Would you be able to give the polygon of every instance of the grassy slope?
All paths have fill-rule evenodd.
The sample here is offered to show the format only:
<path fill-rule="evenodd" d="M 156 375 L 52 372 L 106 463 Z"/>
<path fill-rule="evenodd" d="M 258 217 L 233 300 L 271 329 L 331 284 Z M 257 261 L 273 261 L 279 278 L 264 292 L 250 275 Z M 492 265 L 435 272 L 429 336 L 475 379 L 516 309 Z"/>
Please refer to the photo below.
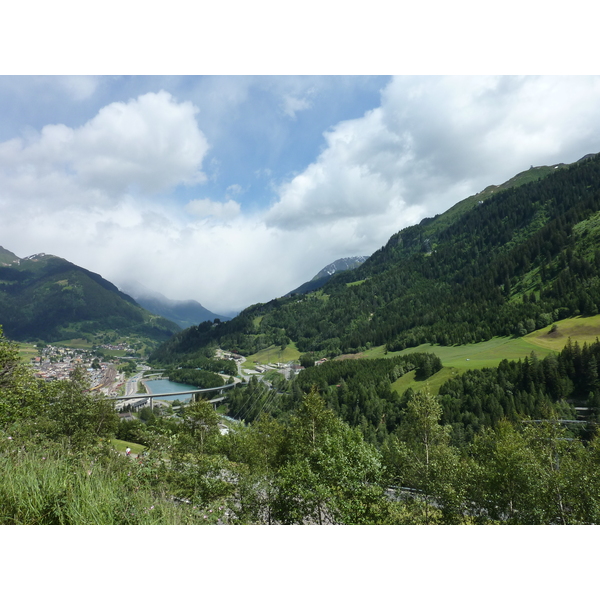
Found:
<path fill-rule="evenodd" d="M 147 448 L 143 445 L 116 439 L 111 439 L 110 442 L 111 444 L 117 451 L 125 453 L 127 446 L 131 449 L 132 454 L 140 454 Z"/>
<path fill-rule="evenodd" d="M 25 362 L 29 363 L 32 357 L 39 356 L 38 350 L 34 344 L 21 342 L 17 342 L 18 351 L 19 353 L 19 357 Z"/>
<path fill-rule="evenodd" d="M 544 350 L 558 351 L 562 350 L 569 337 L 574 344 L 576 340 L 580 345 L 594 343 L 600 336 L 600 315 L 595 315 L 587 318 L 579 317 L 571 318 L 556 322 L 557 327 L 557 331 L 553 333 L 550 332 L 552 326 L 533 332 L 522 338 Z"/>
<path fill-rule="evenodd" d="M 243 369 L 252 369 L 257 364 L 267 364 L 271 362 L 287 362 L 297 360 L 301 353 L 297 350 L 295 342 L 291 342 L 282 352 L 279 346 L 273 345 L 254 354 L 247 357 L 245 362 L 243 364 Z"/>
<path fill-rule="evenodd" d="M 0 245 L 0 265 L 9 265 L 16 261 L 20 260 L 15 254 L 4 248 Z"/>
<path fill-rule="evenodd" d="M 346 286 L 349 287 L 357 286 L 362 284 L 367 280 L 365 279 L 347 283 Z"/>
<path fill-rule="evenodd" d="M 557 331 L 550 334 L 551 325 L 521 338 L 496 338 L 482 343 L 447 347 L 427 344 L 397 352 L 385 353 L 383 346 L 373 348 L 361 354 L 361 358 L 377 358 L 408 354 L 415 352 L 428 352 L 436 354 L 442 361 L 444 368 L 425 381 L 415 381 L 415 373 L 411 372 L 398 379 L 393 385 L 393 389 L 402 394 L 410 386 L 416 391 L 428 387 L 432 393 L 437 393 L 441 385 L 449 378 L 471 369 L 478 369 L 497 366 L 503 359 L 514 360 L 522 359 L 534 352 L 540 359 L 553 352 L 560 352 L 570 337 L 573 343 L 593 343 L 600 334 L 600 314 L 585 318 L 579 317 L 557 321 Z"/>
<path fill-rule="evenodd" d="M 412 352 L 432 352 L 441 358 L 444 368 L 425 381 L 414 381 L 414 371 L 402 377 L 393 384 L 393 389 L 401 393 L 410 386 L 416 391 L 423 388 L 427 385 L 432 393 L 437 393 L 441 385 L 449 378 L 472 369 L 481 369 L 487 367 L 496 367 L 503 359 L 518 360 L 530 355 L 532 350 L 540 359 L 553 352 L 553 350 L 539 346 L 524 338 L 494 338 L 483 343 L 447 347 L 424 344 L 416 348 L 406 349 L 397 354 L 408 354 Z"/>

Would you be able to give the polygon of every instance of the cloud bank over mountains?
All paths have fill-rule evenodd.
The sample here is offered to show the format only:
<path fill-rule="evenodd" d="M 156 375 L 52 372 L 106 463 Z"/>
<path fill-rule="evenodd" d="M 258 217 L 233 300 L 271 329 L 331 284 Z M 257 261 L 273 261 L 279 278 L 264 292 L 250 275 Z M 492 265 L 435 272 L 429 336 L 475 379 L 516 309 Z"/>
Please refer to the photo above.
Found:
<path fill-rule="evenodd" d="M 326 264 L 344 256 L 371 254 L 398 230 L 442 211 L 492 183 L 499 184 L 532 165 L 572 162 L 586 154 L 600 151 L 600 77 L 395 77 L 381 89 L 379 103 L 355 118 L 333 122 L 322 133 L 320 144 L 299 171 L 274 173 L 271 163 L 246 182 L 235 178 L 228 163 L 241 147 L 249 158 L 264 151 L 259 133 L 230 140 L 235 153 L 227 153 L 228 142 L 215 133 L 241 113 L 214 109 L 219 82 L 210 82 L 211 97 L 191 96 L 162 89 L 107 103 L 78 126 L 50 122 L 37 130 L 24 124 L 20 135 L 0 141 L 0 244 L 21 256 L 38 252 L 55 253 L 111 279 L 134 278 L 174 299 L 194 298 L 214 312 L 225 313 L 284 294 L 306 280 Z M 271 101 L 273 126 L 264 132 L 272 152 L 293 153 L 294 141 L 274 132 L 284 120 L 303 131 L 305 119 L 316 118 L 328 99 L 313 80 L 281 85 L 262 84 L 261 94 Z M 249 91 L 253 81 L 222 80 L 223 97 L 234 97 L 251 118 L 253 107 L 262 121 L 268 117 Z M 110 84 L 96 78 L 62 82 L 77 102 L 86 102 Z M 220 180 L 224 193 L 211 193 L 210 182 Z M 199 125 L 212 115 L 215 120 L 207 129 Z M 326 94 L 336 94 L 330 85 Z"/>

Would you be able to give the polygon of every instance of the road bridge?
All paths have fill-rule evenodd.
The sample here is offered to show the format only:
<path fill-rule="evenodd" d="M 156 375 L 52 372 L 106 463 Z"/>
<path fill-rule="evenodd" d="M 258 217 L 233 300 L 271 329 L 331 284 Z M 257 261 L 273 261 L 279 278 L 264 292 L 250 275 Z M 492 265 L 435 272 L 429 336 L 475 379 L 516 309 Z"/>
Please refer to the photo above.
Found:
<path fill-rule="evenodd" d="M 153 409 L 153 398 L 162 398 L 171 396 L 192 395 L 199 393 L 203 393 L 227 389 L 235 387 L 237 385 L 243 385 L 240 383 L 232 383 L 221 386 L 212 388 L 197 389 L 184 391 L 161 393 L 145 393 L 121 396 L 114 398 L 117 402 L 123 401 L 123 406 L 131 406 L 131 404 L 136 403 L 145 398 L 150 399 L 150 408 Z M 224 399 L 224 397 L 220 397 L 208 402 L 215 403 Z M 133 401 L 129 403 L 126 403 L 127 400 Z"/>

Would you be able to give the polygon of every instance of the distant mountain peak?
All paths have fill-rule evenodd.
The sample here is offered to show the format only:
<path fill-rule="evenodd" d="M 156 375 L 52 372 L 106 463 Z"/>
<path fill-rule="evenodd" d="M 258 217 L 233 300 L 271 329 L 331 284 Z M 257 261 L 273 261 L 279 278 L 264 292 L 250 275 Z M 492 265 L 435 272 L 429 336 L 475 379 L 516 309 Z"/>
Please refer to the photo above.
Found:
<path fill-rule="evenodd" d="M 37 253 L 24 258 L 23 260 L 33 260 L 33 261 L 42 259 L 47 258 L 58 258 L 53 255 L 49 255 L 45 253 Z"/>
<path fill-rule="evenodd" d="M 585 161 L 589 159 L 592 159 L 598 156 L 599 153 L 589 153 L 584 156 L 577 161 L 578 163 L 581 162 Z"/>
<path fill-rule="evenodd" d="M 353 269 L 361 265 L 369 256 L 354 256 L 339 259 L 323 268 L 311 281 L 315 281 L 324 277 L 331 276 L 338 272 Z"/>
<path fill-rule="evenodd" d="M 323 268 L 313 279 L 303 284 L 286 295 L 311 292 L 323 286 L 336 273 L 357 268 L 365 262 L 368 256 L 353 256 L 339 259 Z"/>

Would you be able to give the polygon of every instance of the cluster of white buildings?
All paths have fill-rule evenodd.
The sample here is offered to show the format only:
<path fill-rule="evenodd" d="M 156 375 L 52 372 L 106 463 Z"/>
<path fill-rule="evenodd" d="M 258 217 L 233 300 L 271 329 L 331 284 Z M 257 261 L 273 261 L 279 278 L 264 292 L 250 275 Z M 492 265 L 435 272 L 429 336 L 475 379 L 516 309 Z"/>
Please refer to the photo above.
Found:
<path fill-rule="evenodd" d="M 101 349 L 114 350 L 124 351 L 130 354 L 134 352 L 134 349 L 130 347 L 127 343 L 120 343 L 118 344 L 103 344 L 99 346 Z"/>
<path fill-rule="evenodd" d="M 99 368 L 95 369 L 91 367 L 95 358 L 92 353 L 88 351 L 69 348 L 65 348 L 49 345 L 42 350 L 41 356 L 33 357 L 31 360 L 36 376 L 48 381 L 68 379 L 73 370 L 79 366 L 84 368 L 88 371 L 92 383 L 92 387 L 99 384 L 102 379 L 104 372 L 108 367 L 110 363 L 99 363 Z"/>

